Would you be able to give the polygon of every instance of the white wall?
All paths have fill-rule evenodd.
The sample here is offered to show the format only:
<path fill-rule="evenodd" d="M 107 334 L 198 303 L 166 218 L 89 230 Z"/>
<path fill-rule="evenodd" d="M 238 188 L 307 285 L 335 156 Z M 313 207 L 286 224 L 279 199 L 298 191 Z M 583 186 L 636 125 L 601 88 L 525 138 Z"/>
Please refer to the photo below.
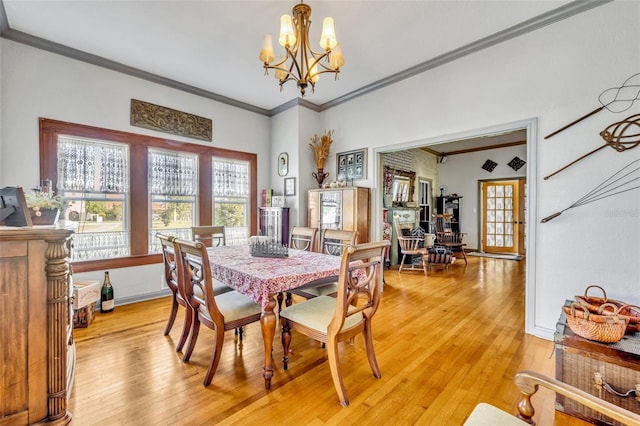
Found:
<path fill-rule="evenodd" d="M 567 207 L 624 165 L 640 157 L 640 149 L 619 153 L 607 148 L 545 182 L 542 177 L 603 143 L 599 133 L 610 124 L 640 111 L 640 102 L 624 113 L 603 112 L 548 140 L 543 140 L 543 136 L 599 106 L 598 97 L 603 90 L 619 84 L 640 70 L 640 2 L 612 2 L 544 28 L 455 61 L 323 112 L 323 123 L 331 123 L 340 139 L 349 149 L 368 146 L 375 150 L 412 147 L 453 139 L 459 134 L 537 118 L 537 135 L 530 148 L 537 158 L 535 163 L 528 161 L 529 187 L 537 191 L 529 201 L 536 209 L 529 211 L 530 235 L 535 235 L 528 260 L 527 332 L 551 338 L 563 301 L 583 292 L 588 284 L 598 283 L 608 289 L 610 296 L 639 304 L 638 280 L 640 271 L 640 190 L 633 191 L 570 210 L 547 224 L 539 224 L 541 218 Z"/>
<path fill-rule="evenodd" d="M 258 186 L 262 187 L 270 181 L 270 118 L 108 70 L 10 41 L 1 38 L 0 44 L 2 48 L 1 113 L 0 119 L 4 124 L 0 131 L 0 187 L 19 185 L 29 189 L 39 183 L 39 147 L 38 118 L 42 117 L 190 142 L 255 153 L 258 157 Z M 131 97 L 213 119 L 213 139 L 212 143 L 157 132 L 129 125 Z M 118 303 L 125 299 L 160 291 L 161 264 L 141 267 L 120 269 L 110 273 Z M 102 279 L 103 271 L 75 275 L 77 279 Z"/>
<path fill-rule="evenodd" d="M 311 174 L 315 169 L 315 163 L 312 152 L 309 146 L 310 139 L 314 134 L 324 132 L 319 127 L 319 114 L 306 108 L 298 106 L 282 112 L 272 117 L 272 127 L 271 136 L 273 152 L 271 156 L 275 159 L 280 152 L 288 152 L 290 164 L 288 176 L 284 177 L 278 177 L 273 164 L 271 186 L 278 194 L 282 194 L 284 190 L 284 178 L 295 178 L 296 187 L 294 196 L 286 197 L 287 206 L 290 207 L 290 226 L 307 226 L 307 190 L 318 187 Z"/>

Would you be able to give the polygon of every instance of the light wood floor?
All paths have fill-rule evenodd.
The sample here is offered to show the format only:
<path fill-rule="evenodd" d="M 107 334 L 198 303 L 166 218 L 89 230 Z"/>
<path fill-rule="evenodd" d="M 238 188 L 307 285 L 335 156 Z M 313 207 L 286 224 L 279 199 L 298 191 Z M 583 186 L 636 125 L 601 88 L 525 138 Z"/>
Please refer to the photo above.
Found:
<path fill-rule="evenodd" d="M 270 392 L 264 389 L 262 374 L 263 348 L 259 324 L 248 325 L 243 346 L 234 345 L 234 332 L 227 333 L 219 368 L 211 385 L 204 389 L 202 382 L 210 354 L 212 332 L 204 327 L 190 363 L 182 363 L 175 348 L 184 317 L 180 314 L 169 337 L 162 336 L 170 304 L 168 298 L 118 307 L 111 314 L 99 314 L 88 328 L 75 330 L 77 361 L 75 381 L 69 405 L 75 425 L 185 425 L 200 424 L 251 425 L 321 425 L 326 424 L 461 425 L 478 402 L 488 402 L 514 414 L 519 393 L 511 380 L 517 371 L 527 369 L 554 376 L 554 358 L 552 342 L 524 334 L 524 279 L 526 262 L 474 257 L 470 257 L 468 266 L 459 260 L 448 271 L 434 269 L 426 279 L 420 272 L 385 271 L 386 286 L 381 306 L 374 320 L 374 343 L 383 378 L 376 380 L 371 376 L 361 337 L 340 347 L 345 385 L 351 402 L 349 408 L 341 408 L 334 390 L 325 351 L 314 341 L 294 332 L 288 372 L 282 369 L 282 348 L 277 334 L 274 346 L 275 372 Z M 554 394 L 542 388 L 533 398 L 538 425 L 583 425 L 587 423 L 554 411 Z"/>

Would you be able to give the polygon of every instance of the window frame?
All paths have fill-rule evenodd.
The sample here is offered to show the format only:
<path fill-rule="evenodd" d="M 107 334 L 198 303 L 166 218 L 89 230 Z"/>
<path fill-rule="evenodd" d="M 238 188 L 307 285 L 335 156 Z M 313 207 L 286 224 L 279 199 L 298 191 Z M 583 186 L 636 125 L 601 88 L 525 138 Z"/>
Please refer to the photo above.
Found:
<path fill-rule="evenodd" d="M 198 153 L 198 172 L 197 221 L 199 225 L 211 225 L 213 216 L 212 195 L 212 157 L 218 157 L 249 162 L 249 209 L 249 223 L 250 235 L 257 234 L 257 154 L 244 152 L 139 134 L 43 118 L 39 118 L 40 152 L 40 181 L 51 178 L 53 190 L 57 192 L 57 143 L 59 134 L 129 144 L 129 163 L 137 167 L 129 167 L 130 209 L 129 225 L 130 229 L 130 256 L 117 258 L 73 262 L 74 272 L 82 272 L 129 267 L 162 262 L 162 254 L 149 254 L 148 238 L 150 226 L 148 218 L 150 199 L 148 189 L 148 147 L 160 148 L 165 150 Z"/>

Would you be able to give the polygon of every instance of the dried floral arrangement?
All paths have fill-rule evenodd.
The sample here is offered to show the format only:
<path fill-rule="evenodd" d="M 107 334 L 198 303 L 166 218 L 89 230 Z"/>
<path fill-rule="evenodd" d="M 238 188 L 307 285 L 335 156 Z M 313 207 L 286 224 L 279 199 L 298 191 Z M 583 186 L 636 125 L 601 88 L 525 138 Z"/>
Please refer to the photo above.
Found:
<path fill-rule="evenodd" d="M 324 169 L 324 165 L 325 161 L 328 157 L 330 152 L 330 147 L 333 141 L 332 137 L 334 130 L 327 130 L 322 136 L 318 136 L 317 134 L 310 138 L 311 142 L 309 145 L 311 147 L 316 163 L 318 169 Z"/>

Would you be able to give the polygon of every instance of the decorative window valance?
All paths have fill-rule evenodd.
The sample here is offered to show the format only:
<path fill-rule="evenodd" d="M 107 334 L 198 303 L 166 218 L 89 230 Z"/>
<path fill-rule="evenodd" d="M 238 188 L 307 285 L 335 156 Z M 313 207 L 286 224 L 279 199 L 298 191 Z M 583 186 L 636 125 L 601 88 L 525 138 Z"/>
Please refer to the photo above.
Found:
<path fill-rule="evenodd" d="M 152 194 L 163 195 L 186 196 L 191 196 L 197 194 L 197 168 L 198 158 L 196 154 L 192 154 L 176 152 L 171 152 L 159 150 L 149 150 L 149 189 Z"/>
<path fill-rule="evenodd" d="M 57 186 L 59 190 L 88 192 L 121 193 L 128 191 L 128 147 L 125 145 L 61 136 L 58 139 L 58 177 Z"/>
<path fill-rule="evenodd" d="M 213 196 L 240 197 L 247 197 L 249 186 L 249 164 L 246 162 L 218 159 L 214 158 L 212 164 L 213 169 L 212 180 Z"/>

